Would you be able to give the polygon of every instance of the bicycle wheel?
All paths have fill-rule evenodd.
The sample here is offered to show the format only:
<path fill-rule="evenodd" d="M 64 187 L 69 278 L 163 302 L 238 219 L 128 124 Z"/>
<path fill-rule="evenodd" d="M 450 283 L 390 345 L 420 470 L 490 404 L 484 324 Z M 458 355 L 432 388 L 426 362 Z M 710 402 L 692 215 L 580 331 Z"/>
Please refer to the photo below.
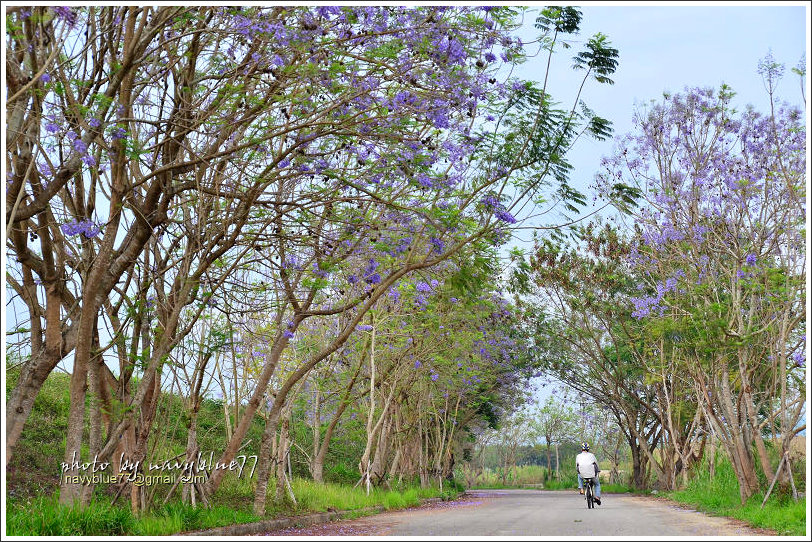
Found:
<path fill-rule="evenodd" d="M 593 494 L 592 483 L 591 482 L 586 484 L 586 497 L 588 508 L 589 509 L 595 508 L 594 507 L 594 498 Z"/>

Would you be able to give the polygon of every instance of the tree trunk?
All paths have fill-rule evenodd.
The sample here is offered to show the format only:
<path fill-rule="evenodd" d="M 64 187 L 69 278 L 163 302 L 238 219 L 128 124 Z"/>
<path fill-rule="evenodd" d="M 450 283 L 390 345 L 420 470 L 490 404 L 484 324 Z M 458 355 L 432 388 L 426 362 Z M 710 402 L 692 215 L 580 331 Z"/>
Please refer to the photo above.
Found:
<path fill-rule="evenodd" d="M 296 500 L 291 488 L 286 470 L 288 464 L 291 442 L 289 432 L 290 419 L 286 416 L 282 421 L 280 425 L 280 433 L 276 459 L 277 471 L 274 500 L 276 502 L 280 502 L 286 493 L 289 498 L 295 504 Z"/>
<path fill-rule="evenodd" d="M 370 468 L 369 476 L 373 484 L 378 485 L 382 480 L 384 476 L 384 471 L 385 463 L 389 450 L 388 442 L 390 425 L 391 423 L 388 415 L 378 435 L 377 442 Z"/>
<path fill-rule="evenodd" d="M 549 440 L 546 445 L 547 466 L 547 470 L 548 478 L 552 478 L 552 471 L 553 473 L 552 464 L 552 455 L 551 446 Z"/>
<path fill-rule="evenodd" d="M 321 482 L 321 480 L 316 480 L 314 474 L 315 468 L 315 461 L 320 448 L 321 418 L 321 404 L 320 402 L 321 398 L 320 391 L 316 385 L 315 390 L 314 406 L 313 415 L 313 423 L 312 427 L 313 433 L 313 446 L 312 459 L 310 463 L 310 470 L 315 482 L 316 481 Z M 319 474 L 321 478 L 323 470 L 323 462 Z"/>
<path fill-rule="evenodd" d="M 268 416 L 261 443 L 256 472 L 257 472 L 257 485 L 255 489 L 255 494 L 253 508 L 255 515 L 264 516 L 267 496 L 267 487 L 270 475 L 272 449 L 275 443 L 278 423 L 277 409 L 272 409 Z"/>
<path fill-rule="evenodd" d="M 200 401 L 193 398 L 193 404 L 190 408 L 189 416 L 190 416 L 187 438 L 186 453 L 186 461 L 190 463 L 194 462 L 196 468 L 196 456 L 198 452 L 197 433 L 198 421 L 199 415 Z M 193 508 L 196 503 L 195 495 L 196 486 L 194 482 L 184 484 L 182 492 L 182 502 L 187 503 L 191 502 Z M 189 473 L 193 481 L 197 473 L 197 469 L 193 468 Z M 180 476 L 180 473 L 175 474 Z"/>
<path fill-rule="evenodd" d="M 630 440 L 630 444 L 632 459 L 632 483 L 634 488 L 638 490 L 644 490 L 646 486 L 645 487 L 644 467 L 641 460 L 641 453 L 639 447 L 636 443 L 636 440 L 633 436 Z"/>
<path fill-rule="evenodd" d="M 98 458 L 102 445 L 102 411 L 101 406 L 103 394 L 102 390 L 104 374 L 101 369 L 101 365 L 103 361 L 100 353 L 98 332 L 94 336 L 94 353 L 90 363 L 90 376 L 89 374 L 91 396 L 90 402 L 89 458 L 94 461 Z M 82 489 L 81 502 L 83 507 L 89 505 L 92 499 L 92 494 L 95 486 L 92 482 L 88 482 Z"/>
<path fill-rule="evenodd" d="M 76 349 L 69 388 L 70 403 L 68 417 L 64 461 L 67 465 L 67 469 L 63 470 L 60 488 L 59 503 L 66 506 L 77 504 L 81 505 L 81 486 L 78 482 L 74 482 L 73 478 L 81 474 L 77 464 L 82 462 L 81 449 L 84 427 L 88 367 L 90 360 L 94 332 L 95 316 L 94 293 L 91 291 L 91 298 L 87 299 L 80 318 Z"/>

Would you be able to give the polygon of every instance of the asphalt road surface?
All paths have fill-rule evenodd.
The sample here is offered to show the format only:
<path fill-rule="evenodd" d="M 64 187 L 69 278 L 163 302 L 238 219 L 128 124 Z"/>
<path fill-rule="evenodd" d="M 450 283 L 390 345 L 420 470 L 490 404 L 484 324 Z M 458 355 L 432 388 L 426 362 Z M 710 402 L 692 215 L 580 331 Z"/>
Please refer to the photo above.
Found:
<path fill-rule="evenodd" d="M 709 516 L 658 498 L 631 495 L 607 494 L 602 495 L 602 505 L 589 510 L 584 499 L 575 491 L 510 490 L 476 490 L 455 501 L 428 504 L 415 508 L 384 513 L 352 520 L 343 520 L 301 529 L 288 529 L 266 533 L 265 536 L 418 536 L 586 536 L 595 537 L 618 536 L 750 536 L 775 534 L 768 531 L 750 528 L 735 520 Z"/>

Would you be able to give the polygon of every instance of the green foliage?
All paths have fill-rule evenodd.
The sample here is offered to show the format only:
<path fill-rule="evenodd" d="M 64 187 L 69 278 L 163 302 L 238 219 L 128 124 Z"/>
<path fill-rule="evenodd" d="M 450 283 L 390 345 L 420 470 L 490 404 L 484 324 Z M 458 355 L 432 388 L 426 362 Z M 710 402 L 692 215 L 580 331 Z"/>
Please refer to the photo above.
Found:
<path fill-rule="evenodd" d="M 618 50 L 609 46 L 609 42 L 606 36 L 601 33 L 598 33 L 587 42 L 587 50 L 580 53 L 573 58 L 575 68 L 588 70 L 594 73 L 594 78 L 601 83 L 614 84 L 614 82 L 609 76 L 615 72 L 617 65 Z"/>
<path fill-rule="evenodd" d="M 556 6 L 548 6 L 543 9 L 540 15 L 535 22 L 535 27 L 546 32 L 553 28 L 556 32 L 560 32 L 573 34 L 578 32 L 580 22 L 582 17 L 582 12 L 575 7 L 569 6 L 562 7 Z"/>

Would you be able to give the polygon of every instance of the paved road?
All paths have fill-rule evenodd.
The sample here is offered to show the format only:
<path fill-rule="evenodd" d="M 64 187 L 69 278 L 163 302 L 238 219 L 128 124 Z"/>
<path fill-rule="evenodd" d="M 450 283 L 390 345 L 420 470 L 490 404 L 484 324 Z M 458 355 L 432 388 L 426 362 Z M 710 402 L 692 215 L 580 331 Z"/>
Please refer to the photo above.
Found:
<path fill-rule="evenodd" d="M 709 516 L 650 497 L 604 494 L 601 505 L 592 510 L 587 509 L 584 499 L 575 492 L 527 490 L 477 490 L 456 501 L 431 504 L 411 509 L 384 513 L 354 520 L 337 521 L 322 525 L 299 529 L 288 529 L 264 534 L 272 536 L 478 536 L 701 536 L 747 536 L 773 534 L 766 531 L 749 528 L 737 521 Z"/>

